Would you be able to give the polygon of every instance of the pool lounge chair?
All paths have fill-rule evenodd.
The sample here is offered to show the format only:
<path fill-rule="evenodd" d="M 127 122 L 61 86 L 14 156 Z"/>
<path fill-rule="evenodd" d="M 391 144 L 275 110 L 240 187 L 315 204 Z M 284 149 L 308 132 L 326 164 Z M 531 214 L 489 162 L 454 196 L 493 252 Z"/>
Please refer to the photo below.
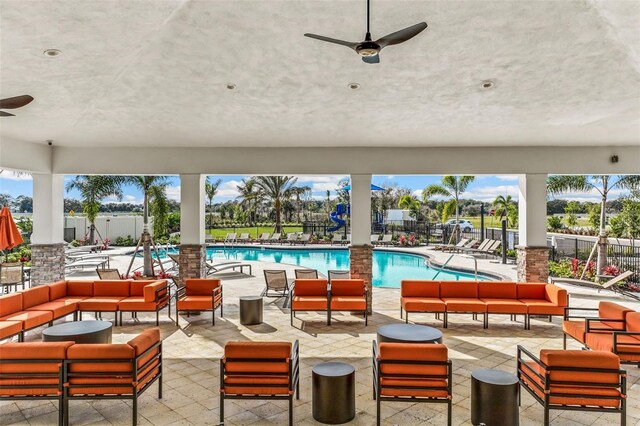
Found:
<path fill-rule="evenodd" d="M 381 237 L 383 238 L 379 241 L 378 241 L 377 245 L 385 246 L 389 245 L 393 245 L 393 240 L 392 242 L 393 235 L 391 234 L 385 234 Z"/>
<path fill-rule="evenodd" d="M 379 239 L 380 236 L 377 234 L 371 234 L 371 243 L 372 245 L 376 245 L 378 243 Z"/>
<path fill-rule="evenodd" d="M 489 247 L 492 243 L 492 242 L 497 240 L 495 240 L 486 239 L 481 242 L 480 243 L 477 247 L 473 248 L 473 246 L 457 248 L 458 251 L 461 252 L 465 253 L 469 252 L 470 253 L 474 251 L 480 251 L 484 250 Z"/>
<path fill-rule="evenodd" d="M 498 256 L 497 250 L 501 245 L 501 241 L 497 240 L 489 240 L 492 242 L 487 246 L 482 249 L 469 249 L 465 250 L 465 253 L 474 255 L 478 254 L 481 255 L 485 255 Z"/>
<path fill-rule="evenodd" d="M 268 242 L 271 244 L 279 242 L 281 237 L 281 233 L 273 233 L 269 239 Z"/>
<path fill-rule="evenodd" d="M 235 243 L 237 237 L 236 235 L 238 234 L 234 233 L 227 233 L 227 234 L 223 242 L 225 244 L 231 244 Z"/>
<path fill-rule="evenodd" d="M 299 239 L 294 241 L 294 244 L 299 244 L 306 245 L 310 240 L 311 234 L 301 234 L 299 238 Z"/>
<path fill-rule="evenodd" d="M 251 240 L 250 239 L 249 233 L 241 233 L 239 237 L 236 240 L 237 243 L 247 243 Z"/>
<path fill-rule="evenodd" d="M 269 242 L 270 238 L 270 233 L 266 232 L 268 233 L 263 233 L 257 238 L 255 242 L 260 243 L 264 243 Z"/>
<path fill-rule="evenodd" d="M 289 233 L 284 241 L 290 244 L 294 244 L 298 239 L 298 234 L 296 233 Z"/>
<path fill-rule="evenodd" d="M 65 264 L 65 270 L 69 269 L 74 270 L 88 268 L 92 268 L 92 269 L 100 267 L 104 267 L 108 262 L 108 256 L 102 259 L 96 258 L 97 259 L 84 260 L 76 261 L 71 263 Z"/>
<path fill-rule="evenodd" d="M 456 244 L 433 244 L 434 250 L 440 250 L 444 251 L 449 249 L 460 248 L 467 246 L 470 240 L 466 238 L 461 238 L 461 240 Z"/>
<path fill-rule="evenodd" d="M 344 244 L 350 244 L 351 242 L 351 235 L 350 233 L 346 235 L 344 242 Z"/>
<path fill-rule="evenodd" d="M 636 300 L 640 301 L 640 295 L 628 291 L 620 288 L 615 285 L 634 275 L 634 271 L 626 271 L 615 277 L 606 281 L 601 284 L 598 284 L 591 281 L 578 279 L 557 277 L 550 277 L 550 282 L 554 284 L 559 282 L 564 283 L 583 286 L 598 289 L 599 292 L 603 288 L 630 298 Z"/>
<path fill-rule="evenodd" d="M 335 233 L 330 241 L 331 245 L 334 245 L 334 243 L 338 244 L 342 244 L 343 242 L 343 237 L 341 234 L 337 233 Z"/>
<path fill-rule="evenodd" d="M 217 263 L 209 262 L 205 262 L 206 271 L 205 275 L 207 276 L 219 273 L 226 270 L 231 270 L 236 271 L 236 268 L 240 268 L 240 272 L 244 274 L 244 268 L 249 268 L 249 275 L 252 275 L 252 266 L 246 263 L 242 263 L 239 261 L 226 261 Z"/>

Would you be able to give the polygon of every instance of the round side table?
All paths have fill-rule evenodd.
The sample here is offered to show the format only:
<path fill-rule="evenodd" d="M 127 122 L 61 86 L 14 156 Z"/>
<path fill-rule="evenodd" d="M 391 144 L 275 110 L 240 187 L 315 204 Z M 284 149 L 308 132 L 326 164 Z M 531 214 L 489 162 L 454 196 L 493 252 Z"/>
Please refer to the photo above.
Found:
<path fill-rule="evenodd" d="M 263 298 L 259 296 L 244 296 L 239 298 L 240 324 L 245 325 L 255 325 L 263 323 Z"/>
<path fill-rule="evenodd" d="M 387 324 L 379 327 L 377 331 L 377 342 L 380 343 L 386 342 L 395 343 L 442 343 L 443 335 L 441 331 L 435 328 L 428 326 L 413 324 Z"/>
<path fill-rule="evenodd" d="M 71 341 L 82 344 L 89 343 L 111 343 L 112 339 L 112 323 L 108 321 L 75 321 L 58 324 L 47 328 L 42 331 L 42 338 L 43 342 Z"/>
<path fill-rule="evenodd" d="M 341 424 L 351 421 L 355 416 L 355 368 L 348 364 L 340 362 L 326 362 L 315 365 L 312 370 L 312 406 L 313 418 L 321 423 L 330 424 Z"/>
<path fill-rule="evenodd" d="M 519 408 L 518 404 L 519 384 L 518 378 L 512 374 L 501 370 L 491 369 L 478 369 L 472 371 L 471 378 L 471 421 L 473 425 L 478 425 L 483 424 L 487 426 L 519 426 Z"/>

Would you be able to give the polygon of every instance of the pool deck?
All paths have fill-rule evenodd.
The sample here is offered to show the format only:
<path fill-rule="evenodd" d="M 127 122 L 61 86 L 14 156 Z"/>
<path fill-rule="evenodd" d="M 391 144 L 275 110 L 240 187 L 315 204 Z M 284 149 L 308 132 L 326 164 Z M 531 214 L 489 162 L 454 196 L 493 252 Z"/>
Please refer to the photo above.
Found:
<path fill-rule="evenodd" d="M 334 313 L 332 326 L 326 326 L 325 315 L 317 313 L 300 313 L 292 328 L 289 323 L 289 310 L 282 307 L 282 299 L 265 299 L 264 320 L 262 325 L 246 326 L 239 324 L 239 296 L 260 294 L 264 287 L 263 268 L 284 268 L 293 276 L 293 266 L 252 262 L 253 276 L 226 271 L 220 275 L 224 288 L 224 318 L 216 320 L 216 325 L 212 327 L 210 313 L 190 317 L 182 316 L 180 330 L 162 311 L 160 328 L 163 341 L 165 369 L 163 399 L 156 400 L 155 386 L 139 398 L 139 425 L 217 425 L 219 409 L 219 361 L 225 343 L 232 340 L 275 341 L 300 341 L 301 371 L 301 399 L 294 402 L 294 424 L 303 426 L 320 424 L 313 420 L 311 405 L 311 369 L 317 363 L 327 361 L 344 361 L 356 367 L 356 416 L 351 425 L 375 425 L 375 402 L 372 398 L 371 344 L 379 325 L 404 322 L 399 318 L 399 289 L 373 288 L 373 313 L 366 328 L 361 317 L 344 313 Z M 562 348 L 561 320 L 533 319 L 531 330 L 524 330 L 521 316 L 513 323 L 507 315 L 491 315 L 489 329 L 483 329 L 481 322 L 472 320 L 471 315 L 451 315 L 447 330 L 433 315 L 415 314 L 411 320 L 441 328 L 453 365 L 453 425 L 470 425 L 470 373 L 477 368 L 496 368 L 515 373 L 516 346 L 520 343 L 537 354 L 543 348 Z M 272 401 L 227 401 L 225 426 L 240 425 L 285 425 L 287 420 L 286 402 Z M 105 424 L 130 425 L 130 401 L 109 401 L 75 401 L 70 404 L 70 422 L 78 425 Z M 382 404 L 382 425 L 445 425 L 446 408 L 440 404 L 386 403 Z M 56 407 L 51 401 L 21 401 L 17 402 L 0 402 L 0 418 L 3 425 L 14 424 L 47 425 L 56 423 Z M 619 415 L 589 412 L 551 411 L 552 424 L 565 426 L 619 424 Z M 640 305 L 609 292 L 568 286 L 572 306 L 593 307 L 601 300 L 612 300 L 640 311 Z M 640 424 L 640 369 L 626 364 L 628 375 L 628 424 Z M 114 328 L 113 343 L 125 343 L 146 328 L 153 326 L 154 316 L 141 313 L 136 321 L 126 314 L 123 326 Z M 543 408 L 525 392 L 520 410 L 522 426 L 541 425 Z M 129 256 L 115 256 L 111 265 L 125 270 Z M 26 341 L 40 341 L 40 328 L 26 334 Z M 88 273 L 75 275 L 78 279 L 96 275 Z M 570 342 L 569 349 L 579 349 L 577 342 Z M 514 265 L 498 265 L 506 270 Z M 424 248 L 412 249 L 424 252 Z"/>

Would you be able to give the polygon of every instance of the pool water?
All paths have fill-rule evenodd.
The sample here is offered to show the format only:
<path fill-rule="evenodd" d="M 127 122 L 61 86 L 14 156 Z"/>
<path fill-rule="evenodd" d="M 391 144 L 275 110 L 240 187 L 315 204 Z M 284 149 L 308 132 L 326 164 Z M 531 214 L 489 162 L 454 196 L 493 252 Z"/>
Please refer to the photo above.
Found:
<path fill-rule="evenodd" d="M 326 275 L 328 270 L 349 270 L 349 253 L 347 249 L 289 249 L 267 248 L 216 248 L 208 247 L 207 252 L 207 259 L 215 261 L 229 260 L 248 261 L 262 261 L 295 265 L 317 270 Z M 375 250 L 373 254 L 373 286 L 382 287 L 399 288 L 402 279 L 419 279 L 430 280 L 439 272 L 436 279 L 449 281 L 466 280 L 475 280 L 474 274 L 438 269 L 429 267 L 426 263 L 426 259 L 422 256 L 391 251 Z M 487 279 L 479 275 L 478 280 Z"/>

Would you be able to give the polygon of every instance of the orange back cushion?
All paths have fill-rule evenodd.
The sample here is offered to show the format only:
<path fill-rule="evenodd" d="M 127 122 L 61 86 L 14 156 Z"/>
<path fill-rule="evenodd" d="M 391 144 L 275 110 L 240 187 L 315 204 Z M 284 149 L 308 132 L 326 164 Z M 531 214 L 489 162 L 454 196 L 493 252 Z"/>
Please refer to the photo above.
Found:
<path fill-rule="evenodd" d="M 550 367 L 570 367 L 591 368 L 620 369 L 620 361 L 618 356 L 610 352 L 596 351 L 572 350 L 551 350 L 543 349 L 540 353 L 540 360 Z M 578 371 L 551 371 L 550 376 L 550 380 L 557 381 L 571 381 L 581 383 L 617 383 L 620 376 L 616 373 L 598 373 Z"/>
<path fill-rule="evenodd" d="M 48 285 L 49 289 L 49 299 L 54 300 L 65 297 L 67 294 L 67 285 L 66 281 L 59 281 Z"/>
<path fill-rule="evenodd" d="M 220 286 L 220 279 L 207 279 L 200 278 L 196 279 L 185 279 L 186 291 L 186 295 L 206 295 L 211 296 L 214 289 Z"/>
<path fill-rule="evenodd" d="M 70 363 L 70 372 L 121 372 L 126 373 L 132 370 L 130 360 L 134 358 L 134 350 L 129 344 L 75 344 L 67 349 L 67 359 L 74 360 L 116 359 L 122 359 L 124 362 L 94 363 L 86 362 Z"/>
<path fill-rule="evenodd" d="M 42 285 L 27 289 L 22 292 L 22 297 L 23 309 L 27 309 L 40 304 L 49 302 L 49 289 L 47 285 Z"/>
<path fill-rule="evenodd" d="M 0 317 L 2 317 L 18 312 L 22 310 L 22 293 L 15 293 L 12 294 L 0 296 Z"/>
<path fill-rule="evenodd" d="M 401 297 L 415 297 L 440 298 L 440 281 L 416 280 L 401 280 Z"/>
<path fill-rule="evenodd" d="M 600 301 L 598 309 L 598 314 L 600 318 L 624 320 L 626 316 L 629 312 L 633 312 L 633 310 L 621 305 L 612 302 L 604 301 Z M 603 321 L 603 323 L 615 329 L 622 330 L 626 329 L 624 323 L 618 322 L 611 322 Z"/>
<path fill-rule="evenodd" d="M 75 343 L 71 342 L 22 342 L 20 343 L 7 343 L 0 345 L 0 359 L 4 360 L 17 359 L 27 360 L 34 359 L 47 359 L 56 360 L 56 362 L 48 363 L 12 363 L 0 364 L 0 373 L 57 373 L 61 364 L 61 360 L 65 359 L 67 353 L 67 349 Z"/>
<path fill-rule="evenodd" d="M 517 299 L 525 299 L 546 300 L 546 284 L 542 283 L 518 283 L 516 289 L 517 287 Z"/>
<path fill-rule="evenodd" d="M 129 297 L 130 280 L 98 280 L 94 282 L 94 296 L 115 297 Z"/>
<path fill-rule="evenodd" d="M 130 283 L 130 296 L 143 296 L 144 292 L 143 288 L 147 285 L 156 282 L 158 282 L 154 280 L 131 280 Z"/>
<path fill-rule="evenodd" d="M 331 292 L 333 296 L 364 296 L 364 279 L 334 279 L 331 283 Z"/>
<path fill-rule="evenodd" d="M 67 281 L 67 296 L 76 296 L 91 297 L 93 296 L 94 282 L 92 281 Z"/>
<path fill-rule="evenodd" d="M 290 358 L 292 345 L 290 342 L 258 342 L 245 341 L 241 342 L 228 342 L 225 346 L 224 352 L 225 360 L 225 368 L 228 373 L 247 372 L 271 372 L 280 374 L 284 373 L 288 373 L 288 364 L 287 360 Z M 239 361 L 241 362 L 228 361 L 227 358 L 252 359 L 262 359 L 273 360 L 273 362 L 255 362 Z M 283 362 L 276 362 L 280 360 Z"/>
<path fill-rule="evenodd" d="M 469 298 L 478 299 L 478 283 L 474 282 L 464 281 L 454 282 L 440 281 L 440 297 L 445 298 Z"/>
<path fill-rule="evenodd" d="M 126 343 L 133 348 L 136 356 L 139 356 L 152 346 L 160 341 L 160 333 L 158 328 L 152 328 L 144 331 L 139 335 Z M 151 351 L 145 356 L 141 358 L 138 362 L 139 367 L 143 366 L 147 361 L 159 352 L 159 347 Z"/>
<path fill-rule="evenodd" d="M 327 296 L 327 279 L 296 279 L 295 284 L 294 291 L 296 296 Z"/>
<path fill-rule="evenodd" d="M 626 330 L 632 332 L 640 332 L 640 312 L 629 312 L 626 316 Z"/>
<path fill-rule="evenodd" d="M 419 344 L 397 343 L 380 343 L 379 348 L 380 359 L 391 361 L 448 361 L 448 350 L 446 345 L 442 344 Z M 447 365 L 398 364 L 381 364 L 381 371 L 384 375 L 405 374 L 428 375 L 447 375 Z"/>
<path fill-rule="evenodd" d="M 479 298 L 515 299 L 517 298 L 516 283 L 512 282 L 479 282 L 478 286 Z"/>

